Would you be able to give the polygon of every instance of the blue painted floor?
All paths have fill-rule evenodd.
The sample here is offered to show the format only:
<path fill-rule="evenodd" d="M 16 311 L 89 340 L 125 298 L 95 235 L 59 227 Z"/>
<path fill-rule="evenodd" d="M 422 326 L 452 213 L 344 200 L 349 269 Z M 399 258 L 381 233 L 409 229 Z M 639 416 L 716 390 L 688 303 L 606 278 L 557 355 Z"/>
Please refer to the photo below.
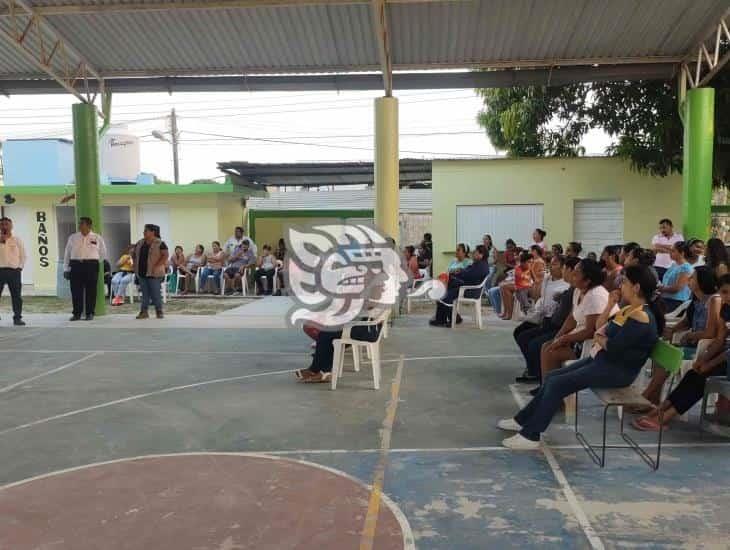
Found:
<path fill-rule="evenodd" d="M 149 454 L 209 451 L 274 453 L 313 462 L 345 472 L 370 485 L 381 457 L 381 431 L 400 354 L 405 358 L 392 437 L 386 460 L 384 491 L 405 513 L 419 549 L 556 548 L 730 548 L 730 494 L 730 440 L 699 434 L 694 418 L 669 430 L 661 469 L 654 473 L 633 453 L 622 450 L 609 451 L 607 468 L 600 470 L 577 444 L 570 426 L 557 417 L 546 439 L 557 464 L 551 465 L 543 452 L 513 453 L 499 447 L 504 434 L 495 428 L 495 421 L 518 410 L 510 386 L 522 366 L 511 338 L 512 324 L 491 320 L 482 332 L 466 325 L 452 330 L 427 327 L 425 314 L 398 320 L 385 346 L 382 390 L 373 391 L 367 366 L 359 373 L 347 371 L 335 393 L 323 385 L 301 386 L 288 371 L 308 365 L 309 341 L 299 332 L 281 329 L 148 329 L 78 328 L 39 329 L 31 342 L 15 329 L 0 329 L 0 344 L 9 352 L 0 364 L 0 485 L 83 464 Z M 581 401 L 581 423 L 592 439 L 598 441 L 600 407 L 587 394 Z M 637 439 L 650 444 L 652 435 L 640 434 Z"/>

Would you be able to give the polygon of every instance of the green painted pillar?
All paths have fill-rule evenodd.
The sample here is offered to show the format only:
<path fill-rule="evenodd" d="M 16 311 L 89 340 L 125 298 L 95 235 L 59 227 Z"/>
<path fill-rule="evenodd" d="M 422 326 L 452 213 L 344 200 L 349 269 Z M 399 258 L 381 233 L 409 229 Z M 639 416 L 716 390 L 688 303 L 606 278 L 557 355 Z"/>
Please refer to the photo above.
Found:
<path fill-rule="evenodd" d="M 713 159 L 714 133 L 714 88 L 697 88 L 687 92 L 684 108 L 683 217 L 684 224 L 683 233 L 686 239 L 693 238 L 708 239 L 710 234 L 711 217 Z"/>
<path fill-rule="evenodd" d="M 101 236 L 103 227 L 102 214 L 102 207 L 100 195 L 100 178 L 97 121 L 97 112 L 94 104 L 79 103 L 72 106 L 73 120 L 76 206 L 75 211 L 77 223 L 79 218 L 83 216 L 90 217 L 93 222 L 93 231 Z M 102 315 L 106 313 L 105 287 L 104 283 L 103 264 L 100 264 L 99 279 L 97 294 L 96 315 Z"/>

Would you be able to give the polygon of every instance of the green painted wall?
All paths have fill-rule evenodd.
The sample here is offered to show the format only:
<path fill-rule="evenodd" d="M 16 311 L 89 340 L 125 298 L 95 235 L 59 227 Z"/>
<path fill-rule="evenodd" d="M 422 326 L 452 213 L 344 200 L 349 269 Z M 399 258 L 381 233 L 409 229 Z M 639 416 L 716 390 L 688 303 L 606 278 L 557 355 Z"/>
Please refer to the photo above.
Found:
<path fill-rule="evenodd" d="M 578 158 L 574 159 L 514 159 L 433 161 L 433 229 L 435 269 L 440 272 L 445 270 L 450 257 L 442 252 L 454 250 L 456 235 L 456 208 L 464 205 L 543 204 L 544 227 L 548 232 L 548 242 L 568 243 L 573 238 L 573 201 L 591 199 L 622 199 L 624 207 L 624 238 L 648 246 L 652 236 L 656 233 L 658 219 L 670 217 L 678 228 L 682 226 L 681 212 L 682 182 L 681 174 L 663 178 L 655 178 L 632 171 L 628 163 L 616 158 Z"/>

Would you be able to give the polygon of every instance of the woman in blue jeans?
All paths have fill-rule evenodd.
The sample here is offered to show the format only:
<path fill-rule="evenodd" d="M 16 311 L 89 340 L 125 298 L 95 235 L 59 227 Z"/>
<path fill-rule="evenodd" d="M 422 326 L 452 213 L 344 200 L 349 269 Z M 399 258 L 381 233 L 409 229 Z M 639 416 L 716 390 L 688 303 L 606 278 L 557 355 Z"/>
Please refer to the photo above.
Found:
<path fill-rule="evenodd" d="M 539 391 L 532 401 L 512 418 L 502 420 L 496 425 L 502 430 L 519 432 L 504 440 L 502 445 L 513 450 L 531 450 L 540 448 L 540 436 L 548 427 L 555 413 L 559 410 L 564 398 L 585 388 L 619 388 L 631 385 L 647 360 L 664 327 L 664 317 L 660 305 L 654 298 L 657 285 L 656 279 L 647 266 L 631 266 L 625 269 L 621 290 L 611 293 L 608 304 L 598 320 L 591 357 L 578 361 L 570 366 L 550 372 L 545 378 Z M 611 310 L 622 298 L 627 305 L 615 315 L 609 318 Z"/>

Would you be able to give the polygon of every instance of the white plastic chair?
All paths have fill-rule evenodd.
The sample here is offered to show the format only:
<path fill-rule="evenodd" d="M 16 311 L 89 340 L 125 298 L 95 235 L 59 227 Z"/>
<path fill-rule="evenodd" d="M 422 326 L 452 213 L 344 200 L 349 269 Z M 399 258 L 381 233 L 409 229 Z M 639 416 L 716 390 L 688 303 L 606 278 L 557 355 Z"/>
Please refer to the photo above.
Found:
<path fill-rule="evenodd" d="M 212 274 L 208 276 L 206 281 L 202 281 L 202 272 L 204 268 L 202 267 L 197 270 L 196 275 L 196 294 L 201 293 L 207 286 L 208 281 L 214 279 L 215 275 Z M 225 291 L 224 284 L 224 274 L 225 268 L 222 268 L 219 277 L 218 275 L 220 292 L 221 296 L 223 296 Z"/>
<path fill-rule="evenodd" d="M 365 349 L 372 365 L 373 386 L 377 391 L 380 387 L 381 372 L 380 357 L 380 347 L 390 315 L 390 310 L 386 310 L 377 318 L 372 320 L 356 322 L 344 327 L 341 338 L 333 340 L 334 353 L 331 380 L 331 389 L 336 390 L 338 378 L 342 376 L 344 364 L 345 346 L 351 346 L 353 353 L 354 370 L 359 373 L 360 367 L 360 349 Z M 350 334 L 353 327 L 363 327 L 376 326 L 382 323 L 382 327 L 376 341 L 372 342 L 353 339 Z"/>
<path fill-rule="evenodd" d="M 418 279 L 413 279 L 406 293 L 406 313 L 409 314 L 411 313 L 411 305 L 414 300 L 418 300 L 417 298 L 413 298 L 411 295 L 418 287 L 422 286 L 425 281 L 432 280 L 427 269 L 418 269 L 422 277 Z M 424 301 L 431 301 L 427 294 Z"/>
<path fill-rule="evenodd" d="M 456 318 L 461 312 L 461 305 L 473 305 L 475 309 L 475 319 L 477 326 L 481 331 L 482 327 L 482 314 L 481 309 L 482 301 L 482 297 L 488 277 L 487 275 L 479 285 L 466 285 L 459 287 L 459 292 L 457 297 L 454 301 L 452 306 L 453 308 L 452 312 L 451 327 L 454 328 L 456 323 Z M 476 291 L 476 290 L 480 291 L 477 297 L 465 297 L 465 293 L 469 291 Z"/>
<path fill-rule="evenodd" d="M 673 311 L 665 315 L 665 324 L 666 328 L 673 328 L 684 318 L 686 311 L 691 303 L 691 300 L 689 300 L 684 302 Z"/>

